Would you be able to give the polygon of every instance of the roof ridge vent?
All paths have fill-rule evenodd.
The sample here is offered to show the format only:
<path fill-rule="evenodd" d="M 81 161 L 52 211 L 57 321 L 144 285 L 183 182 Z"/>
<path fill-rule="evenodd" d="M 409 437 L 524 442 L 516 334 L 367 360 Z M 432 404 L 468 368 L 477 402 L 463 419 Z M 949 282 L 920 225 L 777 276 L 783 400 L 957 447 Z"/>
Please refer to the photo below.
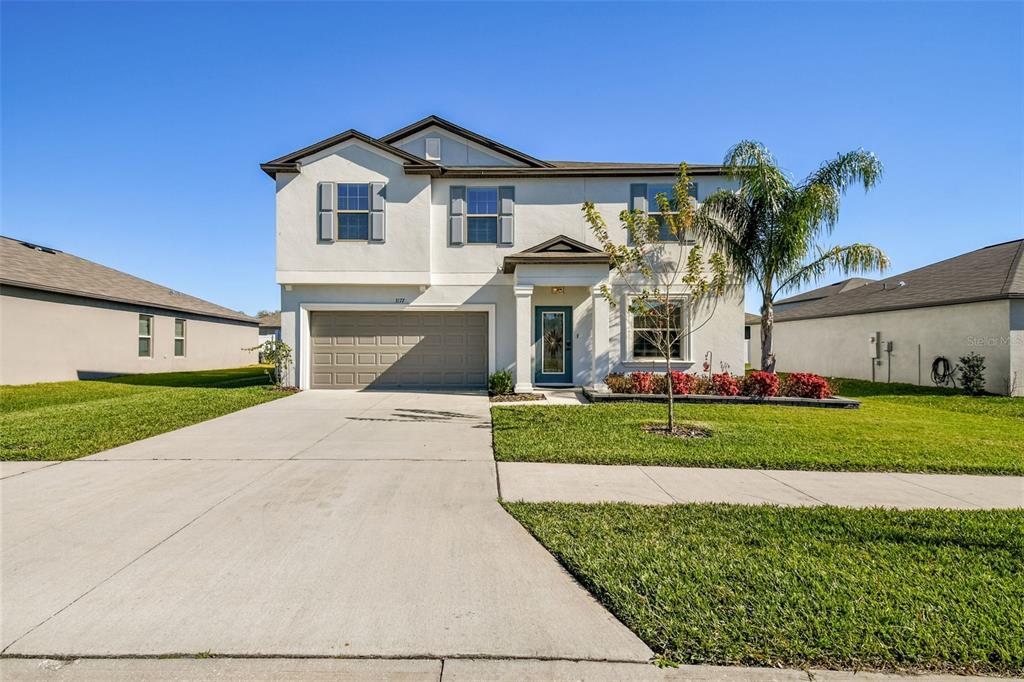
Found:
<path fill-rule="evenodd" d="M 60 253 L 60 251 L 56 249 L 24 241 L 19 241 L 20 244 L 26 247 L 43 253 L 54 254 Z"/>

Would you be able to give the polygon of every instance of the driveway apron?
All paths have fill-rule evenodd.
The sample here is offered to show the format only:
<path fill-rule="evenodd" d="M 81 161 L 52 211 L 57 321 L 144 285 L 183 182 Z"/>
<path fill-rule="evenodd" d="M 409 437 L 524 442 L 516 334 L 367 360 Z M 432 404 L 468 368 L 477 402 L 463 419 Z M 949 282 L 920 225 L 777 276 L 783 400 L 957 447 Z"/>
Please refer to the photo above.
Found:
<path fill-rule="evenodd" d="M 43 656 L 112 656 L 190 654 L 386 657 L 506 657 L 646 661 L 652 651 L 600 606 L 498 505 L 487 398 L 476 394 L 351 392 L 307 392 L 72 462 L 26 470 L 0 480 L 2 577 L 0 633 L 5 654 Z"/>

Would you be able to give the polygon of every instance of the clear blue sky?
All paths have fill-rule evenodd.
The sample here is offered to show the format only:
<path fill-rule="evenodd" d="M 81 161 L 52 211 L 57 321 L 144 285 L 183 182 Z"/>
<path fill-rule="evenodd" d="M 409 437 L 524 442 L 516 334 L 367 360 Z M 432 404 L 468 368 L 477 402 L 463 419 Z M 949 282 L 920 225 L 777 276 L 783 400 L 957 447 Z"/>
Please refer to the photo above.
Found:
<path fill-rule="evenodd" d="M 274 185 L 257 164 L 351 127 L 377 136 L 433 112 L 543 159 L 719 162 L 728 146 L 744 137 L 766 142 L 792 173 L 801 177 L 833 153 L 861 147 L 875 151 L 887 167 L 882 184 L 868 195 L 856 190 L 847 200 L 832 242 L 868 241 L 885 248 L 897 272 L 993 243 L 1024 236 L 1024 3 L 818 3 L 529 4 L 23 3 L 2 3 L 2 234 L 44 243 L 237 309 L 278 308 L 278 290 L 274 282 Z"/>

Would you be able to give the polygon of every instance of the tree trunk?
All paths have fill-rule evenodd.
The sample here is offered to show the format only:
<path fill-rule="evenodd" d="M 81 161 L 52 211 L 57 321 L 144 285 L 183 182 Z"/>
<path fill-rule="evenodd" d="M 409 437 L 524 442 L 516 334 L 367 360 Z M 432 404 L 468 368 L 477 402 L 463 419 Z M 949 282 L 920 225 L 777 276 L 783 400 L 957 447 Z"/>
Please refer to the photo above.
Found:
<path fill-rule="evenodd" d="M 671 371 L 671 344 L 669 347 L 669 356 L 666 360 L 666 389 L 668 397 L 667 406 L 668 404 L 668 428 L 670 434 L 674 432 L 674 398 Z"/>
<path fill-rule="evenodd" d="M 761 370 L 773 373 L 775 372 L 775 356 L 773 346 L 773 332 L 774 316 L 773 303 L 770 298 L 766 296 L 763 300 L 763 304 L 761 310 Z"/>
<path fill-rule="evenodd" d="M 667 402 L 668 410 L 668 434 L 674 433 L 674 399 L 671 378 L 671 361 L 672 349 L 670 301 L 667 296 L 663 305 L 665 313 L 665 335 L 663 338 L 663 344 L 665 353 L 666 369 L 666 390 L 668 398 Z"/>

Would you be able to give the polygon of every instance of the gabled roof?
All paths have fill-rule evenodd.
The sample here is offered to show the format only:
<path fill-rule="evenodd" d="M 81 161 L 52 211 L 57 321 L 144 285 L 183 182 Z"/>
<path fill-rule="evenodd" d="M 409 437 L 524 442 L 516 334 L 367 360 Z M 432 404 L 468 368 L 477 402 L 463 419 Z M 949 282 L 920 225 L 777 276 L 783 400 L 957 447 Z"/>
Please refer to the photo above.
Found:
<path fill-rule="evenodd" d="M 410 125 L 383 136 L 379 139 L 384 143 L 391 144 L 415 134 L 427 128 L 434 126 L 474 142 L 486 148 L 522 162 L 532 167 L 549 167 L 553 164 L 538 159 L 522 152 L 506 146 L 496 141 L 464 128 L 435 115 L 430 115 Z"/>
<path fill-rule="evenodd" d="M 503 273 L 508 274 L 513 273 L 518 265 L 527 264 L 572 265 L 579 264 L 592 265 L 596 264 L 609 265 L 610 261 L 609 255 L 601 250 L 571 238 L 564 235 L 559 235 L 525 250 L 505 257 L 503 261 Z"/>
<path fill-rule="evenodd" d="M 853 277 L 805 292 L 775 302 L 775 306 L 788 305 L 807 302 L 821 299 L 856 288 L 875 281 L 869 278 Z"/>
<path fill-rule="evenodd" d="M 351 139 L 355 139 L 385 152 L 402 158 L 406 165 L 416 167 L 428 172 L 439 170 L 440 166 L 371 137 L 354 129 L 350 129 L 337 135 L 325 139 L 299 150 L 260 165 L 261 169 L 273 178 L 277 172 L 298 172 L 300 168 L 300 163 L 302 159 Z"/>
<path fill-rule="evenodd" d="M 876 312 L 1024 297 L 1024 238 L 986 247 L 923 267 L 859 286 L 828 297 L 807 302 L 779 312 L 774 317 L 776 322 L 829 317 Z"/>
<path fill-rule="evenodd" d="M 302 159 L 353 138 L 404 160 L 406 173 L 457 178 L 570 177 L 632 177 L 649 176 L 672 177 L 678 173 L 678 163 L 644 163 L 553 161 L 541 160 L 462 127 L 432 114 L 410 125 L 378 138 L 374 138 L 353 129 L 260 165 L 261 169 L 273 178 L 278 172 L 295 173 L 300 171 Z M 445 166 L 425 160 L 398 147 L 393 144 L 434 125 L 492 151 L 522 162 L 525 166 Z M 722 165 L 700 164 L 687 164 L 690 176 L 724 175 L 725 169 Z"/>
<path fill-rule="evenodd" d="M 75 295 L 87 298 L 125 303 L 256 324 L 256 318 L 168 288 L 58 250 L 0 236 L 0 284 L 30 289 Z"/>
<path fill-rule="evenodd" d="M 745 326 L 759 325 L 761 322 L 761 317 L 762 316 L 750 313 L 745 313 Z"/>

